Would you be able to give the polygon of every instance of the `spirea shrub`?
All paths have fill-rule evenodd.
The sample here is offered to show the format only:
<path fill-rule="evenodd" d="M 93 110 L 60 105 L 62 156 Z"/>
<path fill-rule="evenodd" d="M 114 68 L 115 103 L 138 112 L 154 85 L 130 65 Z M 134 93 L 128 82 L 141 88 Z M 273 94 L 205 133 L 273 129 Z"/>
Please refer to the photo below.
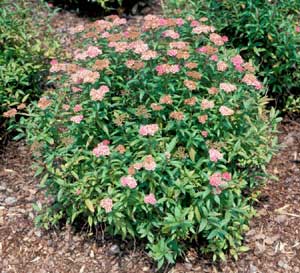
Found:
<path fill-rule="evenodd" d="M 70 224 L 77 220 L 92 226 L 101 225 L 105 232 L 125 238 L 144 239 L 150 254 L 160 266 L 165 262 L 173 263 L 178 256 L 184 253 L 186 242 L 199 242 L 202 252 L 212 252 L 215 258 L 225 258 L 224 253 L 228 251 L 234 256 L 246 249 L 242 246 L 243 234 L 248 228 L 248 221 L 253 214 L 253 209 L 250 204 L 251 197 L 246 195 L 249 189 L 260 183 L 265 175 L 264 170 L 275 147 L 276 139 L 272 136 L 278 121 L 275 111 L 267 112 L 264 108 L 264 86 L 256 79 L 252 64 L 242 60 L 235 52 L 226 50 L 227 37 L 218 35 L 206 19 L 195 21 L 180 19 L 166 19 L 149 15 L 144 18 L 141 28 L 131 27 L 125 28 L 126 21 L 114 16 L 72 29 L 74 34 L 85 38 L 81 48 L 74 52 L 74 61 L 68 63 L 55 60 L 51 62 L 52 79 L 59 88 L 44 95 L 32 110 L 32 117 L 28 122 L 28 139 L 39 162 L 37 173 L 43 176 L 41 183 L 54 200 L 52 205 L 36 218 L 47 226 L 65 218 Z"/>

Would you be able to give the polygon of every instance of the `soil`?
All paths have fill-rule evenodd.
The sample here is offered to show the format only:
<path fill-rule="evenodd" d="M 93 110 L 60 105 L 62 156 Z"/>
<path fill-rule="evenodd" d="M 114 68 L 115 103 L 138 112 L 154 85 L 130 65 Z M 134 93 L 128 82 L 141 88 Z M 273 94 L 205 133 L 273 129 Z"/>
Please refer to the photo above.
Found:
<path fill-rule="evenodd" d="M 155 265 L 139 245 L 134 242 L 124 242 L 98 236 L 91 236 L 85 231 L 79 232 L 68 226 L 48 231 L 36 228 L 34 224 L 35 213 L 31 205 L 38 202 L 43 203 L 48 201 L 39 187 L 39 181 L 34 176 L 34 172 L 30 167 L 33 163 L 29 149 L 23 141 L 18 142 L 9 142 L 0 153 L 0 273 L 94 273 L 107 273 L 111 272 L 126 273 L 155 272 Z M 236 273 L 300 273 L 300 125 L 299 121 L 286 118 L 281 124 L 279 138 L 281 145 L 279 152 L 272 160 L 268 168 L 269 172 L 277 176 L 279 181 L 270 181 L 262 188 L 261 193 L 257 206 L 257 215 L 251 221 L 250 228 L 245 237 L 245 245 L 249 247 L 249 251 L 241 255 L 238 261 L 234 261 L 229 256 L 227 262 L 219 263 L 212 263 L 211 257 L 204 257 L 199 254 L 196 249 L 190 249 L 185 257 L 173 267 L 165 268 L 163 272 L 178 273 L 200 272 L 215 273 L 221 272 Z M 78 17 L 73 13 L 62 11 L 54 17 L 53 24 L 63 45 L 71 51 L 73 42 L 68 30 L 71 26 L 87 22 L 86 18 Z M 139 17 L 134 17 L 137 22 Z"/>

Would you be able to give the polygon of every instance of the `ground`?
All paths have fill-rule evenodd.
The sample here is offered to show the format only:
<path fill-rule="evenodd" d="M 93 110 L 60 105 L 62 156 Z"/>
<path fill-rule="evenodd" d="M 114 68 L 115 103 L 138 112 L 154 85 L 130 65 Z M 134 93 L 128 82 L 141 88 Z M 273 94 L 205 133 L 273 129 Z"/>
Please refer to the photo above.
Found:
<path fill-rule="evenodd" d="M 117 272 L 126 273 L 155 272 L 155 265 L 139 245 L 132 242 L 123 242 L 99 236 L 90 236 L 84 231 L 75 231 L 71 226 L 66 226 L 60 230 L 53 230 L 47 231 L 36 228 L 33 223 L 34 213 L 32 207 L 33 203 L 46 201 L 44 194 L 39 188 L 39 181 L 34 176 L 34 172 L 30 167 L 33 162 L 31 158 L 30 151 L 23 141 L 9 142 L 0 154 L 0 273 L 70 273 L 74 272 L 101 273 Z M 278 153 L 272 160 L 268 168 L 270 172 L 278 177 L 278 181 L 268 181 L 265 187 L 261 188 L 261 194 L 257 205 L 257 214 L 251 222 L 250 229 L 245 237 L 245 245 L 249 247 L 249 251 L 241 255 L 237 262 L 228 258 L 227 262 L 221 263 L 212 263 L 210 256 L 204 257 L 199 254 L 196 249 L 190 249 L 185 257 L 173 267 L 165 268 L 163 272 L 200 272 L 215 273 L 219 272 L 238 273 L 296 273 L 300 271 L 300 157 L 300 124 L 297 118 L 293 119 L 285 118 L 281 124 L 279 136 L 281 147 Z M 67 32 L 70 27 L 88 20 L 67 12 L 61 12 L 54 18 L 53 23 L 57 33 L 61 33 L 61 42 L 71 50 L 72 38 Z"/>

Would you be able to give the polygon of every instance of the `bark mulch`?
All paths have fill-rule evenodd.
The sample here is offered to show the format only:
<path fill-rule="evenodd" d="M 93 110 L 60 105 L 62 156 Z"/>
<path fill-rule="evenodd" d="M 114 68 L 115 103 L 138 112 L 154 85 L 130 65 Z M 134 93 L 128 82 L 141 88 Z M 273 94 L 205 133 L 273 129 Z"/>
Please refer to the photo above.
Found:
<path fill-rule="evenodd" d="M 90 236 L 85 232 L 79 232 L 68 226 L 61 229 L 47 231 L 36 228 L 33 222 L 35 213 L 32 208 L 32 204 L 38 202 L 44 203 L 48 201 L 39 187 L 39 182 L 34 176 L 34 172 L 31 168 L 32 162 L 30 151 L 23 141 L 18 142 L 10 142 L 0 153 L 0 273 L 103 273 L 113 272 L 126 273 L 155 272 L 155 266 L 139 245 L 134 242 L 122 242 L 117 240 L 98 238 L 100 236 Z M 272 160 L 268 168 L 270 172 L 278 177 L 278 181 L 269 181 L 261 191 L 260 199 L 257 205 L 257 215 L 251 222 L 251 227 L 245 238 L 245 245 L 249 247 L 249 251 L 241 255 L 237 262 L 230 259 L 223 263 L 212 263 L 211 258 L 201 256 L 195 249 L 191 249 L 184 258 L 173 267 L 167 268 L 165 272 L 180 273 L 199 272 L 216 273 L 220 272 L 233 273 L 300 273 L 300 126 L 300 122 L 285 119 L 280 126 L 280 137 L 281 148 L 279 152 Z M 63 11 L 54 16 L 53 25 L 62 43 L 72 54 L 72 45 L 74 41 L 68 30 L 72 26 L 87 22 L 87 18 L 81 18 L 72 13 Z M 139 16 L 134 20 L 138 22 Z"/>

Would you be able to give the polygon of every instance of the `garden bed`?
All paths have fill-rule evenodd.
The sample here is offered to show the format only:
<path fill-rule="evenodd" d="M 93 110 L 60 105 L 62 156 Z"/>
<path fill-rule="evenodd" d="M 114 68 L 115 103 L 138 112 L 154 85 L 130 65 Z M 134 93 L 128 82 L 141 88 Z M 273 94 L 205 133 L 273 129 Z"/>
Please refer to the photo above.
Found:
<path fill-rule="evenodd" d="M 139 245 L 134 242 L 124 241 L 108 238 L 103 238 L 101 232 L 89 237 L 86 231 L 76 231 L 67 226 L 60 230 L 53 230 L 47 231 L 36 229 L 33 223 L 34 214 L 32 204 L 38 202 L 48 202 L 43 193 L 39 189 L 39 180 L 34 178 L 34 172 L 29 167 L 33 163 L 30 154 L 29 148 L 22 142 L 9 142 L 6 148 L 1 153 L 0 168 L 0 268 L 5 272 L 129 272 L 155 272 L 155 265 Z M 249 252 L 243 254 L 237 262 L 230 259 L 225 263 L 211 263 L 211 256 L 205 257 L 199 255 L 195 249 L 191 248 L 184 260 L 179 261 L 172 269 L 165 268 L 165 272 L 260 272 L 300 272 L 300 251 L 299 228 L 300 224 L 299 195 L 299 182 L 300 165 L 296 156 L 300 156 L 300 123 L 286 119 L 281 126 L 280 141 L 284 146 L 278 155 L 274 157 L 269 167 L 270 172 L 280 178 L 278 182 L 271 181 L 262 189 L 262 193 L 257 204 L 258 211 L 257 216 L 252 221 L 250 230 L 245 237 L 246 245 L 250 248 Z M 53 25 L 60 38 L 67 55 L 72 53 L 75 42 L 74 37 L 69 32 L 70 27 L 86 23 L 88 19 L 78 17 L 74 14 L 65 11 L 57 14 L 53 21 Z M 141 17 L 135 17 L 130 24 L 138 23 Z M 154 12 L 158 11 L 160 7 L 155 6 Z"/>

